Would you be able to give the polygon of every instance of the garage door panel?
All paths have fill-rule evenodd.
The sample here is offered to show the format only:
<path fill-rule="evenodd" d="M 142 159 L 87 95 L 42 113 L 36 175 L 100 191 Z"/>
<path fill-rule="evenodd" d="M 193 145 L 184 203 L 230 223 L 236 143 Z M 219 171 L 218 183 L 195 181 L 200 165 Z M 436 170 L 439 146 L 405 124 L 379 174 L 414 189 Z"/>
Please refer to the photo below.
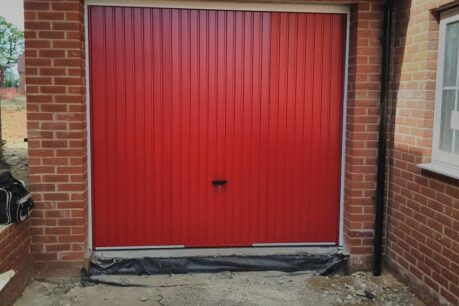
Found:
<path fill-rule="evenodd" d="M 269 172 L 267 167 L 268 163 L 269 137 L 269 124 L 270 110 L 269 106 L 270 88 L 270 78 L 271 70 L 270 66 L 271 56 L 271 15 L 268 13 L 264 13 L 262 17 L 262 27 L 261 52 L 260 83 L 261 89 L 260 98 L 260 138 L 259 142 L 260 146 L 260 153 L 258 157 L 259 165 L 258 175 L 264 180 L 259 180 L 258 214 L 260 222 L 258 224 L 258 241 L 263 241 L 267 239 L 268 235 L 269 210 L 267 205 L 268 203 L 268 178 Z M 266 52 L 265 50 L 270 50 L 270 52 Z"/>
<path fill-rule="evenodd" d="M 235 71 L 236 69 L 235 62 L 236 64 L 235 53 L 236 55 L 235 28 L 236 23 L 235 18 L 235 12 L 227 12 L 225 21 L 226 29 L 225 50 L 226 54 L 225 58 L 226 60 L 224 65 L 226 70 L 224 84 L 222 84 L 225 89 L 224 98 L 225 104 L 225 130 L 224 165 L 223 174 L 229 175 L 234 178 L 235 176 L 234 167 L 235 129 L 235 120 L 226 120 L 235 117 L 235 105 L 234 103 L 236 95 L 235 89 L 236 85 Z M 234 243 L 234 232 L 228 229 L 234 227 L 235 217 L 235 211 L 234 207 L 235 203 L 234 198 L 235 200 L 234 188 L 225 191 L 225 196 L 222 202 L 224 219 L 224 226 L 225 230 L 224 235 L 223 242 L 229 244 Z M 235 181 L 231 184 L 234 185 Z"/>
<path fill-rule="evenodd" d="M 143 217 L 141 220 L 147 224 L 154 224 L 154 206 L 147 203 L 154 203 L 154 194 L 152 186 L 155 184 L 154 179 L 155 175 L 154 150 L 154 88 L 150 86 L 149 90 L 145 90 L 143 94 L 144 103 L 143 104 L 143 121 L 144 125 L 143 134 L 143 150 L 145 162 L 143 166 L 144 168 L 144 179 L 142 188 L 145 190 L 143 197 L 144 210 Z M 144 84 L 153 84 L 154 80 L 154 56 L 144 56 L 148 54 L 153 55 L 153 35 L 152 10 L 141 10 L 143 22 L 142 35 L 146 38 L 143 44 L 143 53 L 145 72 L 144 70 L 143 80 Z M 142 231 L 143 236 L 143 240 L 154 240 L 154 231 Z M 141 88 L 138 89 L 142 92 Z"/>
<path fill-rule="evenodd" d="M 197 43 L 199 36 L 198 25 L 199 27 L 198 18 L 199 12 L 194 10 L 189 13 L 190 17 L 189 25 L 190 47 L 189 51 L 190 59 L 190 123 L 189 127 L 190 135 L 190 142 L 191 146 L 190 151 L 190 186 L 189 199 L 190 203 L 188 213 L 189 226 L 187 231 L 188 235 L 188 241 L 192 241 L 196 244 L 196 237 L 198 237 L 198 217 L 199 189 L 197 183 L 199 180 L 199 170 L 200 164 L 198 163 L 200 150 L 198 145 L 199 139 L 199 126 L 198 124 L 200 116 L 199 107 L 199 75 L 198 71 L 199 63 L 196 59 L 199 58 L 199 46 Z"/>
<path fill-rule="evenodd" d="M 327 176 L 327 170 L 330 152 L 327 147 L 328 143 L 329 132 L 328 128 L 330 123 L 329 119 L 330 105 L 330 63 L 332 52 L 330 45 L 331 36 L 330 25 L 330 16 L 321 16 L 319 26 L 322 27 L 321 32 L 321 44 L 320 42 L 322 57 L 321 55 L 322 62 L 320 66 L 322 77 L 318 81 L 318 95 L 320 98 L 321 103 L 317 104 L 318 116 L 320 118 L 318 121 L 318 133 L 316 133 L 317 141 L 316 145 L 317 149 L 316 177 L 321 184 L 318 184 L 318 193 L 319 197 L 317 203 L 328 203 L 326 200 L 328 191 Z M 327 224 L 328 222 L 330 206 L 326 205 L 321 205 L 320 208 L 321 212 L 318 217 L 318 221 L 323 224 Z"/>
<path fill-rule="evenodd" d="M 102 61 L 95 62 L 91 61 L 92 74 L 91 77 L 95 81 L 91 84 L 94 86 L 91 93 L 91 100 L 101 101 L 99 103 L 92 105 L 92 112 L 105 113 L 105 78 L 98 80 L 94 79 L 95 75 L 103 75 L 105 68 L 104 62 Z M 103 58 L 105 55 L 104 41 L 101 39 L 96 39 L 103 35 L 102 19 L 103 15 L 103 11 L 101 9 L 92 11 L 94 19 L 93 23 L 95 27 L 91 32 L 91 41 L 93 41 L 92 58 L 96 57 Z M 100 181 L 99 187 L 100 193 L 94 196 L 94 201 L 101 200 L 107 189 L 106 183 L 103 181 L 104 177 L 103 173 L 106 168 L 106 165 L 103 159 L 105 155 L 104 152 L 99 150 L 99 151 L 93 153 L 93 160 L 101 160 L 97 165 L 93 165 L 94 172 L 92 180 Z M 92 138 L 94 142 L 99 143 L 105 142 L 105 131 L 101 129 L 92 131 Z M 104 214 L 104 206 L 96 207 L 95 213 Z M 100 118 L 100 123 L 105 125 L 105 117 Z M 106 222 L 105 220 L 101 220 L 99 225 L 104 226 Z M 100 24 L 94 24 L 98 20 Z M 104 237 L 104 241 L 108 239 Z"/>
<path fill-rule="evenodd" d="M 118 144 L 118 138 L 116 134 L 116 124 L 117 120 L 116 116 L 117 112 L 108 112 L 107 108 L 111 107 L 110 101 L 116 103 L 116 93 L 115 78 L 116 74 L 115 70 L 115 66 L 112 61 L 104 61 L 106 75 L 104 93 L 106 103 L 104 105 L 104 111 L 108 113 L 105 119 L 107 128 L 105 132 L 104 139 L 107 148 L 116 148 Z M 105 54 L 108 59 L 114 58 L 115 44 L 113 23 L 106 23 L 105 26 L 106 30 L 104 30 L 105 35 L 103 43 L 105 48 Z M 109 203 L 117 203 L 116 195 L 107 191 L 110 187 L 108 179 L 105 183 Z M 118 162 L 117 158 L 106 159 L 105 167 L 108 169 L 112 168 L 116 169 Z M 108 220 L 117 218 L 116 211 L 107 209 L 105 212 Z M 113 20 L 113 10 L 105 12 L 105 18 L 108 20 Z M 109 239 L 112 241 L 116 239 L 116 233 L 111 233 Z M 105 57 L 103 54 L 101 58 Z"/>
<path fill-rule="evenodd" d="M 191 63 L 190 56 L 191 36 L 190 34 L 191 14 L 189 10 L 184 14 L 178 14 L 180 30 L 180 34 L 179 44 L 181 50 L 190 50 L 187 52 L 182 52 L 181 63 L 180 85 L 181 90 L 179 98 L 181 101 L 180 120 L 179 125 L 183 125 L 183 127 L 190 127 L 191 123 L 191 73 Z M 181 169 L 179 201 L 185 204 L 189 198 L 191 204 L 190 193 L 190 188 L 193 183 L 191 169 L 191 128 L 182 128 L 180 140 L 182 153 L 181 158 Z M 192 212 L 192 206 L 190 205 L 183 205 L 180 212 L 181 220 L 181 227 L 184 229 L 190 229 L 190 216 Z M 182 230 L 182 236 L 179 238 L 185 241 L 190 239 L 190 231 Z"/>
<path fill-rule="evenodd" d="M 90 7 L 90 53 L 94 237 L 95 247 L 172 245 L 201 246 L 246 246 L 255 243 L 338 242 L 342 104 L 345 28 L 345 15 L 166 9 Z M 229 184 L 219 189 L 211 184 L 214 179 L 227 179 Z"/>
<path fill-rule="evenodd" d="M 156 205 L 149 205 L 153 207 L 153 221 L 152 228 L 149 232 L 151 233 L 153 238 L 151 241 L 160 241 L 164 236 L 164 227 L 163 223 L 165 219 L 162 213 L 164 202 L 163 198 L 164 182 L 163 165 L 164 167 L 163 156 L 163 130 L 164 126 L 163 119 L 162 88 L 162 47 L 161 43 L 162 37 L 162 29 L 159 9 L 152 9 L 151 13 L 152 21 L 152 37 L 150 42 L 153 50 L 153 65 L 152 69 L 153 73 L 153 81 L 152 85 L 153 97 L 153 113 L 150 117 L 153 121 L 153 137 L 152 141 L 153 151 L 153 168 L 152 185 L 149 186 L 153 191 L 153 203 Z"/>

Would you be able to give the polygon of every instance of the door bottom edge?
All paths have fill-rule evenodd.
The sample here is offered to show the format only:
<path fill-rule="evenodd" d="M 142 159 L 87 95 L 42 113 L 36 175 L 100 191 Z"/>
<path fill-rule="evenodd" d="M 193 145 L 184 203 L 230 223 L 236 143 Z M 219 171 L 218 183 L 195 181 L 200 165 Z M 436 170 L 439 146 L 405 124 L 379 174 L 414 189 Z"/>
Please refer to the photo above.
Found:
<path fill-rule="evenodd" d="M 270 246 L 266 245 L 243 247 L 219 248 L 188 248 L 178 247 L 172 248 L 171 246 L 158 248 L 131 248 L 127 249 L 115 248 L 97 248 L 91 252 L 92 256 L 103 258 L 139 258 L 143 257 L 158 258 L 185 257 L 214 257 L 237 256 L 260 256 L 283 255 L 297 255 L 301 254 L 324 255 L 334 254 L 343 252 L 343 248 L 335 244 L 307 245 L 280 245 Z"/>

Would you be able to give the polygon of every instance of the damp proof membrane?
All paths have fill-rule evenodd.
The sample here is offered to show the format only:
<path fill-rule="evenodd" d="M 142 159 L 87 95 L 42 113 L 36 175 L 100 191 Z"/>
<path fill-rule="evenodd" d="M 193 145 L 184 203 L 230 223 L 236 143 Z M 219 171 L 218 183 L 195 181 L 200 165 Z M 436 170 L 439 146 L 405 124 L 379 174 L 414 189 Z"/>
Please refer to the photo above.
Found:
<path fill-rule="evenodd" d="M 92 258 L 89 267 L 85 272 L 87 276 L 98 275 L 143 275 L 166 274 L 209 273 L 222 272 L 227 271 L 232 272 L 255 271 L 277 271 L 286 272 L 309 271 L 315 274 L 326 275 L 342 268 L 348 256 L 338 253 L 334 254 L 308 254 L 286 255 L 254 256 L 211 256 L 164 258 L 153 258 L 149 257 L 124 259 L 118 258 L 105 259 L 99 258 Z"/>

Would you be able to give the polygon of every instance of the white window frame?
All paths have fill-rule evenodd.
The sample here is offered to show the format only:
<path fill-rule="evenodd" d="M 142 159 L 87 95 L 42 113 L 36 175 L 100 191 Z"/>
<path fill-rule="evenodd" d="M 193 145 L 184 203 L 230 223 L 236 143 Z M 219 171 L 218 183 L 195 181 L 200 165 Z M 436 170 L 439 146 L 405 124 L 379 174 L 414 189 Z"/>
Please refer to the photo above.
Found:
<path fill-rule="evenodd" d="M 445 152 L 440 150 L 441 117 L 442 113 L 443 86 L 446 40 L 446 29 L 447 25 L 455 22 L 459 22 L 459 9 L 455 9 L 441 14 L 440 21 L 438 53 L 436 89 L 435 100 L 435 106 L 432 151 L 432 163 L 437 166 L 449 168 L 453 175 L 448 175 L 454 177 L 459 174 L 459 155 L 457 154 Z M 459 81 L 459 59 L 458 61 L 457 77 Z M 459 98 L 456 92 L 456 104 L 459 103 Z M 454 149 L 454 136 L 453 138 L 453 151 Z M 442 173 L 447 175 L 449 173 Z"/>

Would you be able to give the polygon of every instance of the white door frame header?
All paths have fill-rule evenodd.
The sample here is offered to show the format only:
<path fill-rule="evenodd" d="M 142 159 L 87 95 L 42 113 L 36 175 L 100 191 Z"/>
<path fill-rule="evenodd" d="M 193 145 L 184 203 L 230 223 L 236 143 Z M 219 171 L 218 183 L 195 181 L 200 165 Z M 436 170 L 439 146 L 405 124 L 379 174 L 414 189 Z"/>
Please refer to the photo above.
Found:
<path fill-rule="evenodd" d="M 287 3 L 271 3 L 232 1 L 188 1 L 174 0 L 170 1 L 160 0 L 135 0 L 131 1 L 121 0 L 85 0 L 86 5 L 95 6 L 111 6 L 134 7 L 167 8 L 194 9 L 219 10 L 244 11 L 256 11 L 279 12 L 294 12 L 317 13 L 322 13 L 349 14 L 349 5 L 331 4 Z"/>

